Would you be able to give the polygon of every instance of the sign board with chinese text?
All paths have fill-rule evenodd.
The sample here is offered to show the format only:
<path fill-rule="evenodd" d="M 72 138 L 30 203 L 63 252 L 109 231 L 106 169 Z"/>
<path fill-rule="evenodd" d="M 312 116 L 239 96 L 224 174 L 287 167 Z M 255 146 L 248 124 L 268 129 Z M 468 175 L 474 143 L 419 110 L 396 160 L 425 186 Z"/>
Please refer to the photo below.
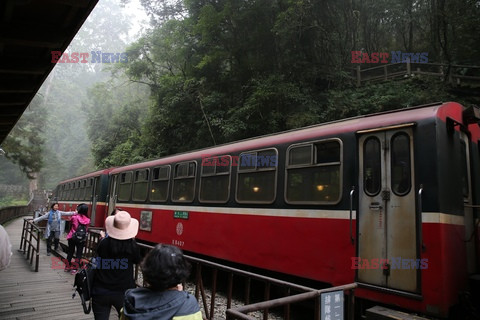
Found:
<path fill-rule="evenodd" d="M 320 310 L 321 314 L 321 320 L 344 320 L 344 291 L 332 291 L 334 292 L 322 293 L 320 298 L 321 306 Z"/>

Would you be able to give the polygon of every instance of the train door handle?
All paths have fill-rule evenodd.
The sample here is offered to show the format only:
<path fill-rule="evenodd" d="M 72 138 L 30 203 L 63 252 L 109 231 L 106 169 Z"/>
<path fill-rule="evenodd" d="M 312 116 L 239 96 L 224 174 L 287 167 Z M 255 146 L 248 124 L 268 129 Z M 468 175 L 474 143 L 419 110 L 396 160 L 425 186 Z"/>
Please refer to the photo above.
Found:
<path fill-rule="evenodd" d="M 353 232 L 352 228 L 352 224 L 353 208 L 353 199 L 355 191 L 355 186 L 352 186 L 350 193 L 350 216 L 349 214 L 350 222 L 350 240 L 353 245 L 354 243 Z"/>

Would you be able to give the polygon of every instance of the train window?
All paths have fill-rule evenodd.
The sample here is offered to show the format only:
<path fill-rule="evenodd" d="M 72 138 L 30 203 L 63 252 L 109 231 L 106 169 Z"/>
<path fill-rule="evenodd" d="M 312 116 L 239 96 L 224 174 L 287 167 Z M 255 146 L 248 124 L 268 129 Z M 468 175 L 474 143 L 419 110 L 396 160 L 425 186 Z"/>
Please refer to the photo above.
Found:
<path fill-rule="evenodd" d="M 64 198 L 65 190 L 65 186 L 63 183 L 61 186 L 60 184 L 59 195 L 59 200 L 63 200 Z"/>
<path fill-rule="evenodd" d="M 464 141 L 460 139 L 461 153 L 460 151 L 461 163 L 461 171 L 462 191 L 463 195 L 465 199 L 469 199 L 469 191 L 468 176 L 468 172 L 467 151 L 467 147 Z"/>
<path fill-rule="evenodd" d="M 76 182 L 72 182 L 70 185 L 70 193 L 69 200 L 74 200 L 75 198 L 75 194 L 77 189 L 76 188 Z"/>
<path fill-rule="evenodd" d="M 240 203 L 271 203 L 275 200 L 276 194 L 277 173 L 278 153 L 276 149 L 267 149 L 265 150 L 251 151 L 240 154 L 238 164 L 236 196 L 236 201 Z"/>
<path fill-rule="evenodd" d="M 74 199 L 75 189 L 75 182 L 71 182 L 70 184 L 69 199 L 69 200 L 73 200 Z"/>
<path fill-rule="evenodd" d="M 86 179 L 84 179 L 80 181 L 79 199 L 80 200 L 84 200 L 85 198 Z"/>
<path fill-rule="evenodd" d="M 201 202 L 218 203 L 224 203 L 228 201 L 230 190 L 230 182 L 231 156 L 227 155 L 203 159 L 202 163 L 200 183 L 199 199 Z"/>
<path fill-rule="evenodd" d="M 287 152 L 286 183 L 285 198 L 287 203 L 296 204 L 335 204 L 340 201 L 341 193 L 341 140 L 337 139 L 325 140 L 290 146 Z"/>
<path fill-rule="evenodd" d="M 411 174 L 410 141 L 410 137 L 405 133 L 398 133 L 392 137 L 391 142 L 391 186 L 392 190 L 396 195 L 400 196 L 408 194 L 411 188 Z"/>
<path fill-rule="evenodd" d="M 143 170 L 139 170 L 135 171 L 135 176 L 133 188 L 133 194 L 132 199 L 135 201 L 144 201 L 147 199 L 148 191 L 148 189 L 149 169 L 141 169 Z"/>
<path fill-rule="evenodd" d="M 164 166 L 160 167 L 153 168 L 152 185 L 150 192 L 150 200 L 157 202 L 163 202 L 167 201 L 169 185 L 170 173 L 170 166 Z"/>
<path fill-rule="evenodd" d="M 289 152 L 289 162 L 288 160 L 289 165 L 308 165 L 312 164 L 312 159 L 313 145 L 305 145 L 307 146 L 303 146 L 295 147 L 295 151 Z"/>
<path fill-rule="evenodd" d="M 132 186 L 132 172 L 125 172 L 120 174 L 120 177 L 118 189 L 118 200 L 121 201 L 129 201 L 130 199 L 131 190 Z"/>
<path fill-rule="evenodd" d="M 84 199 L 87 200 L 92 200 L 93 184 L 93 178 L 90 178 L 86 180 L 85 195 Z"/>
<path fill-rule="evenodd" d="M 191 161 L 189 162 L 180 163 L 175 166 L 172 194 L 172 201 L 177 202 L 192 202 L 194 198 L 195 192 L 195 183 L 196 161 Z"/>
<path fill-rule="evenodd" d="M 65 187 L 64 200 L 69 200 L 70 189 L 70 185 L 71 184 L 67 183 L 66 182 Z"/>
<path fill-rule="evenodd" d="M 381 143 L 379 139 L 375 137 L 370 137 L 365 140 L 363 147 L 363 186 L 365 193 L 369 196 L 375 196 L 380 192 L 381 188 Z"/>
<path fill-rule="evenodd" d="M 73 190 L 74 188 L 73 193 L 73 200 L 78 200 L 79 190 L 79 181 L 75 181 L 74 183 Z"/>

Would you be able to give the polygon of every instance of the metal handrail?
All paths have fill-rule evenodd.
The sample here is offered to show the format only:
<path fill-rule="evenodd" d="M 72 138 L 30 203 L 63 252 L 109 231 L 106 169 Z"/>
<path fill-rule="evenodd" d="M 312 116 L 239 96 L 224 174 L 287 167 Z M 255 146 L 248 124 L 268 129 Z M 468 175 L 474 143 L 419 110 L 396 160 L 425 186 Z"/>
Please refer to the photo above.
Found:
<path fill-rule="evenodd" d="M 325 293 L 337 291 L 343 291 L 350 290 L 348 307 L 349 309 L 348 318 L 353 319 L 354 292 L 352 291 L 358 286 L 356 282 L 349 284 L 335 287 L 307 292 L 291 296 L 261 302 L 243 306 L 232 309 L 227 309 L 227 319 L 232 319 L 255 320 L 256 318 L 248 316 L 248 313 L 285 305 L 304 301 L 314 299 Z M 320 312 L 316 313 L 316 317 L 318 317 Z M 318 303 L 318 299 L 316 299 L 316 304 Z"/>
<path fill-rule="evenodd" d="M 214 319 L 215 304 L 215 300 L 217 292 L 217 284 L 218 270 L 227 273 L 227 287 L 226 292 L 227 304 L 227 308 L 231 308 L 233 297 L 233 277 L 234 275 L 246 278 L 244 303 L 249 304 L 251 279 L 265 284 L 264 297 L 265 301 L 269 299 L 270 289 L 272 285 L 285 289 L 288 296 L 292 290 L 303 292 L 315 292 L 317 289 L 258 274 L 246 271 L 199 258 L 188 255 L 183 256 L 196 267 L 195 282 L 195 296 L 197 299 L 201 296 L 206 319 Z M 207 296 L 202 278 L 202 273 L 205 267 L 212 269 L 211 285 L 210 306 L 207 302 Z M 290 309 L 287 303 L 284 310 L 285 319 L 288 319 Z M 153 246 L 139 243 L 139 246 L 149 250 L 153 249 Z M 266 319 L 268 314 L 268 310 L 264 310 L 264 318 Z M 136 272 L 135 280 L 138 281 L 138 275 Z"/>

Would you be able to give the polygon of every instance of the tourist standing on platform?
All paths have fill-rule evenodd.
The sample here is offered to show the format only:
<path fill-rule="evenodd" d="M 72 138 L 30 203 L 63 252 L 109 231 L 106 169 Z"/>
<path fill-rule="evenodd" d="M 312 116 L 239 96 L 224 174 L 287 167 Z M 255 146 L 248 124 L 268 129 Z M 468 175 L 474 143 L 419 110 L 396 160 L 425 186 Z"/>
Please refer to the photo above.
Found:
<path fill-rule="evenodd" d="M 69 216 L 74 215 L 77 211 L 73 211 L 67 212 L 57 210 L 59 206 L 58 203 L 53 203 L 51 206 L 51 210 L 45 214 L 33 220 L 34 223 L 44 220 L 48 219 L 48 221 L 44 236 L 47 240 L 47 255 L 50 255 L 51 249 L 52 239 L 54 242 L 54 246 L 55 250 L 58 250 L 59 241 L 60 237 L 60 233 L 61 217 L 64 216 Z"/>
<path fill-rule="evenodd" d="M 86 243 L 86 239 L 88 228 L 88 224 L 90 224 L 90 219 L 88 216 L 88 206 L 84 203 L 77 206 L 77 214 L 73 215 L 70 220 L 71 224 L 71 228 L 67 236 L 68 245 L 67 256 L 67 262 L 65 266 L 65 272 L 72 271 L 73 274 L 76 273 L 77 269 L 81 267 L 81 261 L 84 247 Z M 71 262 L 73 255 L 76 250 L 76 258 L 73 264 Z"/>
<path fill-rule="evenodd" d="M 11 247 L 12 249 L 12 247 L 8 234 L 2 225 L 0 225 L 0 270 L 6 269 L 9 265 L 11 260 L 12 252 Z"/>
<path fill-rule="evenodd" d="M 176 319 L 193 320 L 202 320 L 202 314 L 199 307 L 198 302 L 194 296 L 187 292 L 183 291 L 183 284 L 190 274 L 191 267 L 180 249 L 171 245 L 158 244 L 155 248 L 150 251 L 141 264 L 143 277 L 146 284 L 146 288 L 138 288 L 126 290 L 123 314 L 129 319 L 133 320 L 138 319 L 150 319 L 163 320 Z"/>
<path fill-rule="evenodd" d="M 100 241 L 97 248 L 96 268 L 94 273 L 94 277 L 92 289 L 92 307 L 94 314 L 95 320 L 108 320 L 110 314 L 111 306 L 114 306 L 120 316 L 120 311 L 123 306 L 125 290 L 136 287 L 134 276 L 134 265 L 140 262 L 141 258 L 139 248 L 134 238 L 138 234 L 139 221 L 133 218 L 125 211 L 117 211 L 115 215 L 107 217 L 105 222 L 105 226 L 108 236 Z"/>

